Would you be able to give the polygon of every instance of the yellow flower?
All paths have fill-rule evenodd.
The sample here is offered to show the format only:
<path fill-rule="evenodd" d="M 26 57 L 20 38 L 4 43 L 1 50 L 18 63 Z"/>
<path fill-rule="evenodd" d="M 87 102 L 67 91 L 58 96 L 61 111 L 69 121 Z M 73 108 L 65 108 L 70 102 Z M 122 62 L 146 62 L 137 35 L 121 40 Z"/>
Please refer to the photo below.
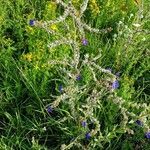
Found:
<path fill-rule="evenodd" d="M 32 61 L 32 57 L 33 59 L 32 54 L 33 53 L 30 53 L 26 55 L 26 58 L 29 62 Z"/>
<path fill-rule="evenodd" d="M 52 2 L 48 1 L 46 5 L 46 8 L 43 14 L 46 19 L 51 19 L 49 20 L 54 19 L 56 18 L 56 12 L 57 6 L 56 2 Z"/>
<path fill-rule="evenodd" d="M 51 29 L 56 31 L 57 30 L 58 30 L 57 26 L 54 24 L 53 23 L 50 27 Z"/>
<path fill-rule="evenodd" d="M 27 61 L 31 62 L 33 57 L 32 54 L 33 53 L 30 53 L 22 55 L 22 59 L 26 59 Z"/>
<path fill-rule="evenodd" d="M 47 5 L 47 9 L 52 10 L 54 10 L 55 11 L 57 7 L 56 2 L 49 2 Z"/>
<path fill-rule="evenodd" d="M 97 16 L 100 12 L 99 7 L 96 1 L 97 0 L 91 0 L 89 6 L 91 11 L 94 16 Z"/>

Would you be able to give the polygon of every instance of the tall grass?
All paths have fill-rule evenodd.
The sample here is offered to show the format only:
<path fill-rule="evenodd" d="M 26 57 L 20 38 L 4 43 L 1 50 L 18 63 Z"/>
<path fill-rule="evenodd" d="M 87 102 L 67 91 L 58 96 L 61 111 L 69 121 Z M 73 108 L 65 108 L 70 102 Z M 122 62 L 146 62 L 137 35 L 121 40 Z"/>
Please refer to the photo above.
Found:
<path fill-rule="evenodd" d="M 131 149 L 141 149 L 148 150 L 150 147 L 149 141 L 150 135 L 150 131 L 149 127 L 150 123 L 149 86 L 150 86 L 149 77 L 150 64 L 149 55 L 149 16 L 149 0 L 137 1 L 112 1 L 84 0 L 73 1 L 69 5 L 69 9 L 65 6 L 71 1 L 52 1 L 44 0 L 40 1 L 36 0 L 31 1 L 25 0 L 8 1 L 1 0 L 0 15 L 0 74 L 0 149 L 5 150 L 22 149 L 26 150 L 30 149 L 37 150 L 59 149 L 63 150 L 68 149 L 100 150 L 103 149 L 108 150 L 121 149 L 126 150 Z M 65 11 L 69 14 L 64 20 L 58 22 L 58 18 L 63 15 Z"/>

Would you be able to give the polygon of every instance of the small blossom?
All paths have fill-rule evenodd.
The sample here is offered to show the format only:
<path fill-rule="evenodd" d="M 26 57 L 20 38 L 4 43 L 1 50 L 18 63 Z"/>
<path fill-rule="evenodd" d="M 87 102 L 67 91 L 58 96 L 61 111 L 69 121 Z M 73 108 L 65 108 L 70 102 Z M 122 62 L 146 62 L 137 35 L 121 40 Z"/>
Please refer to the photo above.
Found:
<path fill-rule="evenodd" d="M 81 80 L 81 75 L 78 75 L 76 78 L 77 81 Z"/>
<path fill-rule="evenodd" d="M 52 113 L 53 110 L 51 106 L 48 106 L 47 108 L 47 112 L 50 113 Z"/>
<path fill-rule="evenodd" d="M 86 133 L 85 136 L 85 137 L 88 141 L 91 137 L 91 134 L 90 133 Z"/>
<path fill-rule="evenodd" d="M 57 26 L 54 24 L 53 23 L 50 27 L 51 29 L 56 31 L 57 30 L 58 30 Z"/>
<path fill-rule="evenodd" d="M 112 89 L 116 89 L 119 88 L 119 84 L 118 80 L 115 80 L 112 84 Z"/>
<path fill-rule="evenodd" d="M 143 124 L 140 120 L 136 120 L 137 125 L 142 126 L 143 126 Z"/>
<path fill-rule="evenodd" d="M 82 44 L 86 46 L 88 43 L 88 42 L 86 39 L 82 39 Z"/>
<path fill-rule="evenodd" d="M 35 20 L 31 19 L 29 22 L 30 27 L 31 26 L 34 26 L 35 24 Z"/>
<path fill-rule="evenodd" d="M 59 85 L 59 88 L 58 88 L 60 92 L 63 92 L 63 86 L 61 85 Z"/>
<path fill-rule="evenodd" d="M 146 132 L 145 135 L 146 138 L 149 139 L 150 139 L 150 132 Z"/>
<path fill-rule="evenodd" d="M 87 125 L 86 121 L 82 121 L 82 123 L 81 123 L 83 127 L 86 127 L 86 123 Z"/>

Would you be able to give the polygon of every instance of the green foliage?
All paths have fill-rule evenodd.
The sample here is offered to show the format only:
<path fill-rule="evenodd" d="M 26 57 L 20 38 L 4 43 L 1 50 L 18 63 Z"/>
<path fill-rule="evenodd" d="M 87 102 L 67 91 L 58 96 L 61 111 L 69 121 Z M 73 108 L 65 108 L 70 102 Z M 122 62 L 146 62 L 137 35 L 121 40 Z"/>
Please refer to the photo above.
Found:
<path fill-rule="evenodd" d="M 149 72 L 150 68 L 149 49 L 149 28 L 149 16 L 148 11 L 149 5 L 148 1 L 144 0 L 143 3 L 139 1 L 129 0 L 104 1 L 100 0 L 89 0 L 88 7 L 80 19 L 95 28 L 102 29 L 110 26 L 113 30 L 107 33 L 98 34 L 85 31 L 85 37 L 82 36 L 73 19 L 69 16 L 65 21 L 54 24 L 51 24 L 48 28 L 58 34 L 48 33 L 43 26 L 29 26 L 29 20 L 32 19 L 38 20 L 41 24 L 45 21 L 55 20 L 58 17 L 63 14 L 64 8 L 59 4 L 52 0 L 31 0 L 23 0 L 7 1 L 1 0 L 0 11 L 0 103 L 0 149 L 5 150 L 22 149 L 26 150 L 31 149 L 36 150 L 59 149 L 91 149 L 95 150 L 100 149 L 133 149 L 137 148 L 147 150 L 150 148 L 149 143 L 149 139 L 144 138 L 145 132 L 148 132 L 148 126 L 150 125 L 149 102 L 150 98 L 149 91 L 150 87 Z M 49 49 L 48 44 L 63 38 L 67 37 L 77 42 L 80 52 L 78 67 L 75 66 L 75 55 L 77 51 L 74 43 L 69 44 L 65 43 Z M 73 1 L 72 2 L 77 11 L 76 18 L 80 15 L 79 10 L 83 0 Z M 91 65 L 93 63 L 103 69 L 108 68 L 112 69 L 111 74 L 103 71 Z M 112 90 L 112 84 L 114 81 L 114 76 L 119 82 L 119 88 Z M 135 125 L 136 119 L 141 119 L 144 123 L 143 127 Z M 81 38 L 85 38 L 89 41 L 86 46 L 82 44 Z M 48 113 L 47 107 L 52 105 L 52 113 Z M 88 54 L 90 62 L 83 63 L 87 55 Z M 85 136 L 89 132 L 91 136 L 88 141 Z M 81 126 L 83 121 L 86 121 L 86 127 Z M 115 76 L 116 72 L 121 72 L 119 77 Z M 82 79 L 76 79 L 80 74 Z M 100 58 L 93 60 L 100 54 Z M 59 89 L 62 84 L 62 91 Z"/>

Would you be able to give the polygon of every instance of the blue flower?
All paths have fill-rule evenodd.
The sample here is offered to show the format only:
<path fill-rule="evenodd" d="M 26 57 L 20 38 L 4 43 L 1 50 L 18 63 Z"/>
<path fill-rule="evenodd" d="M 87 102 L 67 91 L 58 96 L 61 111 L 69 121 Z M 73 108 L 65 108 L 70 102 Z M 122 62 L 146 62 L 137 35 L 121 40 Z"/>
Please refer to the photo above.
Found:
<path fill-rule="evenodd" d="M 88 141 L 91 137 L 91 134 L 90 133 L 86 133 L 85 136 L 85 137 Z"/>
<path fill-rule="evenodd" d="M 59 88 L 58 88 L 61 93 L 63 92 L 63 86 L 61 85 L 59 85 Z"/>
<path fill-rule="evenodd" d="M 143 126 L 143 124 L 140 120 L 136 120 L 137 125 L 142 126 Z"/>
<path fill-rule="evenodd" d="M 81 75 L 78 75 L 76 78 L 77 81 L 81 80 Z"/>
<path fill-rule="evenodd" d="M 146 132 L 148 133 L 145 133 L 145 137 L 148 139 L 150 139 L 150 132 Z"/>
<path fill-rule="evenodd" d="M 86 46 L 88 43 L 88 42 L 86 39 L 82 39 L 82 44 Z"/>
<path fill-rule="evenodd" d="M 86 123 L 87 125 L 86 121 L 82 121 L 82 123 L 81 123 L 83 127 L 86 127 Z"/>
<path fill-rule="evenodd" d="M 51 106 L 48 106 L 47 108 L 47 112 L 50 113 L 52 113 L 53 110 Z"/>
<path fill-rule="evenodd" d="M 118 80 L 115 80 L 112 84 L 112 89 L 116 89 L 119 88 L 119 84 Z"/>
<path fill-rule="evenodd" d="M 29 22 L 30 27 L 31 26 L 34 26 L 35 24 L 35 20 L 31 19 Z"/>

